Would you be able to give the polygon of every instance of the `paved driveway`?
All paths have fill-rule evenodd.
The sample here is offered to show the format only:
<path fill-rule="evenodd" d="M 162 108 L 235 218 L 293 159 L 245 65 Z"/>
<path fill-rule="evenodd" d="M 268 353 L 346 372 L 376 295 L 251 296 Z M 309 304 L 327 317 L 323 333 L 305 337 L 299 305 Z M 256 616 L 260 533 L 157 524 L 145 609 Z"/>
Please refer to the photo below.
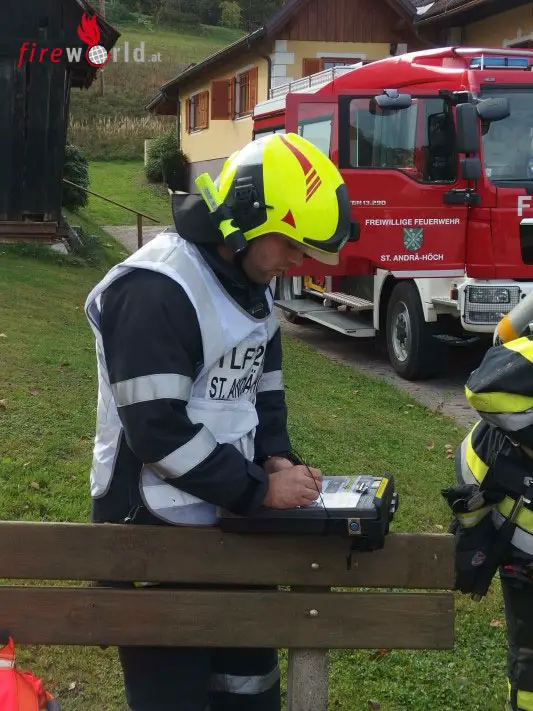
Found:
<path fill-rule="evenodd" d="M 456 348 L 445 346 L 445 354 L 446 372 L 434 379 L 422 382 L 408 382 L 399 377 L 391 366 L 386 353 L 380 348 L 376 339 L 359 339 L 346 336 L 311 322 L 300 325 L 294 325 L 287 322 L 280 311 L 279 316 L 283 332 L 302 340 L 332 360 L 350 365 L 374 376 L 382 377 L 399 389 L 408 393 L 415 399 L 427 407 L 455 418 L 459 424 L 468 427 L 475 423 L 479 418 L 476 413 L 468 404 L 464 395 L 464 385 L 471 372 L 479 363 L 485 351 L 481 348 Z"/>

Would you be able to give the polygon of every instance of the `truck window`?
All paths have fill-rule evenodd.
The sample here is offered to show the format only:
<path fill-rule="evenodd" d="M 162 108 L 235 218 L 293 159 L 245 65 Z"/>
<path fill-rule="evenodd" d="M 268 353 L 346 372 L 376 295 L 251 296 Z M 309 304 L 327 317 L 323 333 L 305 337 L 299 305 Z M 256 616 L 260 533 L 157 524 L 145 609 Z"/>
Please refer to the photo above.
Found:
<path fill-rule="evenodd" d="M 514 88 L 492 87 L 483 89 L 481 98 L 499 97 L 508 99 L 510 106 L 511 112 L 508 118 L 495 122 L 482 123 L 483 154 L 485 174 L 490 181 L 496 184 L 517 183 L 528 184 L 533 178 L 533 108 L 530 88 L 512 87 Z"/>
<path fill-rule="evenodd" d="M 454 182 L 456 178 L 455 134 L 453 120 L 447 105 L 442 98 L 414 98 L 412 107 L 396 111 L 384 112 L 370 110 L 370 98 L 359 98 L 351 100 L 350 113 L 350 166 L 354 168 L 394 169 L 400 170 L 419 182 Z"/>
<path fill-rule="evenodd" d="M 272 128 L 258 129 L 253 132 L 253 141 L 257 138 L 262 137 L 266 135 L 279 134 L 285 134 L 285 127 L 273 127 Z"/>
<path fill-rule="evenodd" d="M 312 104 L 303 104 L 299 106 L 298 134 L 308 140 L 321 150 L 325 155 L 330 156 L 332 134 L 333 112 L 331 105 L 327 104 L 314 103 Z"/>

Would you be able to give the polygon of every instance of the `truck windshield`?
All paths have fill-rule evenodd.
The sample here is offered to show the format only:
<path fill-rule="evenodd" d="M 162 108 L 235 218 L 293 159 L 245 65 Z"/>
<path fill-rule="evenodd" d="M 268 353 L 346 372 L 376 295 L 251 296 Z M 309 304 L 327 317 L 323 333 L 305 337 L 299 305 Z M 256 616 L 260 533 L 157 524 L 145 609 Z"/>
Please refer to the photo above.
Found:
<path fill-rule="evenodd" d="M 483 155 L 485 175 L 494 183 L 524 182 L 533 181 L 533 96 L 531 92 L 531 88 L 523 89 L 494 88 L 483 92 L 482 98 L 496 97 L 507 98 L 510 104 L 511 113 L 509 117 L 500 121 L 482 124 Z"/>

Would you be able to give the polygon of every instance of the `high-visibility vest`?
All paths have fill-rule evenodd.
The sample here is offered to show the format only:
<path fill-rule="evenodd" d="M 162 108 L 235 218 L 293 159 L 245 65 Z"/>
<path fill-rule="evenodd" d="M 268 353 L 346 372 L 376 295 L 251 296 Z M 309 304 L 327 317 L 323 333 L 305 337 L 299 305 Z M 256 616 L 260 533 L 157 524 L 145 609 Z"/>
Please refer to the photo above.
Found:
<path fill-rule="evenodd" d="M 255 403 L 258 389 L 278 389 L 283 386 L 281 372 L 269 373 L 265 381 L 261 381 L 267 344 L 280 326 L 273 310 L 273 293 L 267 289 L 269 314 L 263 319 L 254 318 L 230 298 L 195 246 L 172 232 L 163 232 L 110 271 L 87 297 L 85 310 L 96 340 L 99 387 L 96 434 L 91 477 L 91 495 L 95 498 L 105 495 L 111 483 L 115 458 L 121 434 L 121 423 L 117 409 L 117 394 L 109 382 L 100 327 L 101 295 L 113 282 L 135 269 L 145 269 L 164 274 L 182 286 L 196 310 L 204 347 L 204 366 L 191 386 L 187 384 L 187 414 L 192 422 L 205 425 L 195 438 L 183 448 L 188 451 L 174 453 L 182 468 L 192 468 L 209 456 L 217 444 L 233 444 L 249 461 L 254 459 L 254 440 L 258 419 Z M 160 519 L 173 524 L 215 525 L 219 519 L 216 507 L 165 482 L 159 475 L 156 463 L 144 465 L 141 473 L 140 492 L 148 510 Z M 158 389 L 166 387 L 163 375 L 159 377 Z"/>
<path fill-rule="evenodd" d="M 42 682 L 29 672 L 23 672 L 16 669 L 15 647 L 13 639 L 9 638 L 7 644 L 0 648 L 0 711 L 59 711 L 60 707 L 51 694 L 44 689 Z"/>

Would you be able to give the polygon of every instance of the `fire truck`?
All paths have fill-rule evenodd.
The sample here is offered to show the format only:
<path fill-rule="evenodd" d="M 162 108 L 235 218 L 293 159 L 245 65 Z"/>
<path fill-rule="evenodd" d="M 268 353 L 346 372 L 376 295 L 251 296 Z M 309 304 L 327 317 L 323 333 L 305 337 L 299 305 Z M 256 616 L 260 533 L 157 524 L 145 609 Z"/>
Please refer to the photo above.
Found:
<path fill-rule="evenodd" d="M 268 98 L 253 109 L 254 138 L 270 132 L 295 132 L 307 138 L 329 156 L 339 168 L 348 187 L 351 203 L 352 230 L 337 267 L 326 266 L 306 256 L 302 265 L 277 281 L 276 303 L 291 323 L 314 322 L 354 338 L 379 338 L 386 346 L 393 368 L 406 380 L 424 379 L 436 374 L 443 359 L 443 343 L 462 344 L 485 340 L 490 343 L 499 320 L 533 290 L 533 52 L 498 48 L 447 47 L 421 51 L 356 65 L 336 67 L 272 89 Z"/>

